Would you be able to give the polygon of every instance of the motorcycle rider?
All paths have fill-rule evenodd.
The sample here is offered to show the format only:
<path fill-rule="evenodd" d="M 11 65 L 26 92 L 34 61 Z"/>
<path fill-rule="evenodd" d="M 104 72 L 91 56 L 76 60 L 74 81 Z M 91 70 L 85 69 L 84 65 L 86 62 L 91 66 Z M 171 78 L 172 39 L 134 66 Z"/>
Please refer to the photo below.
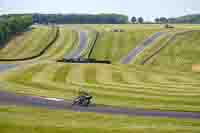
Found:
<path fill-rule="evenodd" d="M 90 96 L 88 92 L 81 90 L 79 90 L 79 96 L 80 104 L 83 104 L 85 100 L 86 100 L 90 101 L 92 98 L 91 94 Z"/>

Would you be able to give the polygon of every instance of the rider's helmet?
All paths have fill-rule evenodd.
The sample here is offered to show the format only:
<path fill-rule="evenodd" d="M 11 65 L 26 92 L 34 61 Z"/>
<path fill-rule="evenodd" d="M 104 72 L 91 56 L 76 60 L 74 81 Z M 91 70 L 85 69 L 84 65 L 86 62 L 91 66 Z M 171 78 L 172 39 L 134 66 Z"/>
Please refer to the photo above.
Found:
<path fill-rule="evenodd" d="M 86 89 L 83 88 L 78 90 L 80 91 L 78 92 L 79 96 L 89 96 L 89 94 L 86 90 Z"/>

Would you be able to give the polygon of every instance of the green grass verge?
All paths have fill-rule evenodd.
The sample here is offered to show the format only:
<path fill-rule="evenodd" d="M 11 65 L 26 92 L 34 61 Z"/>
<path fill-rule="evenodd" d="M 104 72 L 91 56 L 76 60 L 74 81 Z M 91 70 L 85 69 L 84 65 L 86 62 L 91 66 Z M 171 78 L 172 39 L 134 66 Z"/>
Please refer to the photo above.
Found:
<path fill-rule="evenodd" d="M 125 32 L 121 33 L 107 32 L 101 32 L 100 36 L 98 39 L 93 52 L 92 54 L 92 58 L 95 58 L 103 60 L 110 60 L 114 63 L 118 63 L 122 57 L 123 58 L 125 56 L 134 48 L 147 37 L 157 31 L 158 30 L 137 30 L 133 31 Z"/>
<path fill-rule="evenodd" d="M 199 33 L 193 33 L 178 37 L 166 50 L 168 50 L 163 53 L 154 59 L 159 62 L 157 63 L 144 66 L 126 65 L 102 65 L 96 64 L 92 65 L 70 64 L 66 64 L 51 62 L 46 60 L 56 60 L 72 50 L 77 48 L 78 41 L 73 45 L 72 41 L 77 37 L 77 33 L 73 32 L 66 26 L 60 28 L 60 36 L 53 46 L 42 56 L 34 61 L 34 64 L 20 66 L 6 73 L 1 73 L 0 78 L 0 89 L 7 91 L 29 95 L 63 98 L 72 100 L 77 93 L 78 89 L 83 87 L 88 89 L 94 97 L 94 102 L 98 104 L 102 104 L 135 108 L 154 109 L 158 110 L 189 111 L 200 112 L 199 104 L 200 98 L 200 77 L 198 73 L 186 72 L 193 62 L 198 64 L 198 45 L 197 47 Z M 183 119 L 155 118 L 149 117 L 134 117 L 122 116 L 102 115 L 94 113 L 81 113 L 66 111 L 59 111 L 27 107 L 5 106 L 0 105 L 0 132 L 4 133 L 8 133 L 12 132 L 17 133 L 50 133 L 57 132 L 64 133 L 68 132 L 70 133 L 79 132 L 88 133 L 109 132 L 130 133 L 134 132 L 139 133 L 147 132 L 158 133 L 175 133 L 179 132 L 184 133 L 200 133 L 200 124 L 199 120 Z M 82 25 L 81 27 L 94 29 L 102 33 L 102 36 L 99 38 L 95 52 L 92 56 L 98 59 L 110 59 L 116 62 L 138 44 L 143 39 L 154 32 L 161 30 L 161 25 Z M 48 35 L 50 29 L 45 27 L 37 27 L 31 31 L 25 33 L 21 36 L 11 42 L 14 45 L 9 45 L 0 51 L 0 57 L 12 57 L 19 56 L 19 53 L 24 53 L 23 49 L 36 52 L 40 49 L 38 41 L 33 41 Z M 169 37 L 163 36 L 157 40 L 153 46 L 148 48 L 139 57 L 138 62 L 157 49 Z M 198 29 L 200 26 L 192 25 L 174 25 L 178 29 Z M 94 36 L 93 32 L 87 32 L 88 39 L 87 41 L 88 47 Z M 110 30 L 119 28 L 125 30 L 125 33 L 111 33 Z M 175 68 L 181 67 L 185 60 L 189 61 L 189 57 L 191 61 L 187 66 L 183 65 L 183 71 Z M 165 58 L 170 60 L 170 66 L 174 69 L 165 69 L 166 65 Z M 34 48 L 28 48 L 26 44 L 31 44 L 35 42 Z M 87 56 L 88 49 L 84 49 L 83 55 Z M 180 62 L 176 61 L 175 57 L 179 58 Z M 16 43 L 21 42 L 20 48 Z M 151 65 L 156 68 L 150 68 Z M 166 57 L 161 55 L 167 55 Z"/>
<path fill-rule="evenodd" d="M 65 26 L 60 26 L 59 29 L 60 29 L 60 33 L 58 38 L 56 42 L 39 58 L 36 60 L 57 60 L 63 58 L 67 53 L 71 53 L 69 52 L 73 50 L 78 46 L 78 43 L 76 41 L 78 35 L 77 34 L 75 31 L 73 31 L 67 27 Z"/>
<path fill-rule="evenodd" d="M 0 52 L 2 56 L 1 58 L 8 59 L 17 59 L 29 57 L 36 55 L 42 50 L 49 44 L 56 34 L 56 28 L 44 26 L 37 26 L 33 27 L 32 31 L 27 31 L 32 33 L 26 33 L 28 34 L 24 33 L 26 37 L 25 38 L 25 39 L 21 41 L 21 39 L 15 39 L 14 44 L 12 40 L 8 43 L 6 47 L 1 50 Z M 22 37 L 18 36 L 20 37 L 18 38 L 24 38 Z"/>
<path fill-rule="evenodd" d="M 138 65 L 143 64 L 141 63 L 151 55 L 155 53 L 155 51 L 159 49 L 161 47 L 172 37 L 173 37 L 176 32 L 165 32 L 167 33 L 161 36 L 154 42 L 153 43 L 153 44 L 145 49 L 144 50 L 141 54 L 139 54 L 136 58 L 132 63 L 132 64 L 136 64 Z"/>
<path fill-rule="evenodd" d="M 177 36 L 175 40 L 168 45 L 167 47 L 162 50 L 153 58 L 147 63 L 150 66 L 174 68 L 183 70 L 187 71 L 191 71 L 192 69 L 192 65 L 195 64 L 200 64 L 199 57 L 200 45 L 199 47 L 200 38 L 199 40 L 200 32 L 196 31 L 194 32 L 190 32 L 183 35 L 181 35 Z"/>
<path fill-rule="evenodd" d="M 141 117 L 115 116 L 109 115 L 101 115 L 93 113 L 78 113 L 66 111 L 61 111 L 41 109 L 35 108 L 12 106 L 0 106 L 0 131 L 3 133 L 28 133 L 26 132 L 33 133 L 77 133 L 100 133 L 104 132 L 115 133 L 125 133 L 123 132 L 130 133 L 134 132 L 137 133 L 142 133 L 146 132 L 151 133 L 175 133 L 179 132 L 184 133 L 196 133 L 200 132 L 200 121 L 196 120 L 186 119 L 175 119 L 163 118 Z"/>

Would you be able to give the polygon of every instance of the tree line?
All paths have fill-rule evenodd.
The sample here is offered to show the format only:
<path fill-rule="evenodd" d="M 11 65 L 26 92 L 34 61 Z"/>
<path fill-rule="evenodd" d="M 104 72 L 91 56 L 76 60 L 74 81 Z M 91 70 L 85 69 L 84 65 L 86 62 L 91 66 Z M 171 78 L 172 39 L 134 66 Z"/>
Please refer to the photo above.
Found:
<path fill-rule="evenodd" d="M 155 23 L 159 24 L 174 23 L 200 23 L 200 15 L 189 15 L 181 17 L 174 18 L 170 18 L 162 17 L 155 18 L 154 22 L 149 22 L 145 21 L 143 17 L 138 17 L 133 16 L 130 21 L 129 21 L 129 20 L 128 16 L 120 14 L 99 14 L 95 15 L 87 14 L 31 14 L 33 18 L 33 22 L 35 23 L 44 24 L 52 23 L 59 24 L 126 24 L 130 23 L 130 22 L 134 24 L 150 23 L 151 24 Z"/>
<path fill-rule="evenodd" d="M 189 15 L 173 18 L 169 18 L 169 21 L 172 23 L 178 23 L 193 24 L 200 24 L 200 14 L 192 14 L 194 15 Z"/>
<path fill-rule="evenodd" d="M 21 32 L 25 30 L 27 28 L 32 24 L 32 17 L 30 16 L 1 16 L 0 19 L 0 46 L 4 46 L 2 45 L 13 35 L 19 32 Z"/>
<path fill-rule="evenodd" d="M 143 17 L 138 17 L 137 19 L 134 15 L 131 19 L 131 22 L 134 23 L 144 23 L 144 21 Z"/>
<path fill-rule="evenodd" d="M 155 18 L 155 23 L 165 23 L 180 24 L 200 24 L 200 14 L 196 14 L 192 15 L 188 15 L 179 17 L 171 18 L 162 17 L 158 18 Z"/>
<path fill-rule="evenodd" d="M 33 17 L 33 21 L 34 23 L 45 24 L 51 23 L 60 24 L 124 24 L 128 23 L 128 16 L 119 14 L 100 14 L 96 15 L 86 14 L 52 14 L 33 14 L 32 17 Z"/>

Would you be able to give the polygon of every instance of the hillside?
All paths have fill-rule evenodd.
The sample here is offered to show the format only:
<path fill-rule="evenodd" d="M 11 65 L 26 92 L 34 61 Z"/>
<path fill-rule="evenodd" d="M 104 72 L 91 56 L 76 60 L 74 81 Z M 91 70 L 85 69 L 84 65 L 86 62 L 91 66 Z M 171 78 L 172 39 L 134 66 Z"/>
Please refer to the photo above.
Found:
<path fill-rule="evenodd" d="M 7 133 L 14 131 L 17 133 L 23 133 L 28 132 L 32 133 L 39 132 L 46 133 L 63 132 L 77 132 L 82 131 L 83 133 L 104 132 L 110 132 L 129 133 L 136 132 L 141 133 L 145 132 L 160 133 L 160 132 L 167 133 L 187 132 L 196 133 L 200 131 L 199 125 L 200 113 L 199 100 L 200 102 L 200 77 L 198 73 L 192 71 L 192 65 L 199 66 L 199 60 L 200 26 L 194 25 L 174 25 L 175 29 L 166 29 L 161 25 L 88 25 L 58 25 L 54 27 L 45 25 L 34 25 L 31 30 L 22 33 L 8 41 L 6 47 L 0 49 L 0 58 L 6 58 L 13 59 L 29 57 L 37 54 L 47 46 L 55 36 L 55 31 L 59 31 L 57 38 L 47 50 L 39 56 L 35 58 L 21 62 L 17 61 L 5 62 L 1 62 L 0 67 L 1 72 L 0 79 L 0 131 Z M 72 101 L 77 95 L 78 91 L 84 87 L 93 97 L 92 104 L 87 107 L 72 106 Z M 87 58 L 91 52 L 91 57 L 97 60 L 111 60 L 113 64 L 89 64 L 62 62 L 57 62 L 58 59 L 67 58 Z M 120 64 L 121 59 L 127 56 L 136 49 L 141 50 L 133 56 L 130 56 L 130 61 L 125 64 Z M 116 32 L 116 30 L 122 30 L 122 32 Z M 7 67 L 13 64 L 12 68 Z M 145 63 L 144 60 L 150 58 Z"/>
<path fill-rule="evenodd" d="M 191 71 L 192 70 L 192 66 L 196 64 L 199 64 L 199 44 L 198 46 L 200 39 L 199 41 L 200 32 L 198 31 L 195 31 L 191 32 L 187 32 L 187 33 L 176 36 L 177 37 L 167 43 L 165 48 L 160 50 L 157 54 L 146 62 L 146 65 L 153 67 L 170 68 L 174 68 L 187 71 Z M 149 55 L 151 55 L 150 52 Z"/>

